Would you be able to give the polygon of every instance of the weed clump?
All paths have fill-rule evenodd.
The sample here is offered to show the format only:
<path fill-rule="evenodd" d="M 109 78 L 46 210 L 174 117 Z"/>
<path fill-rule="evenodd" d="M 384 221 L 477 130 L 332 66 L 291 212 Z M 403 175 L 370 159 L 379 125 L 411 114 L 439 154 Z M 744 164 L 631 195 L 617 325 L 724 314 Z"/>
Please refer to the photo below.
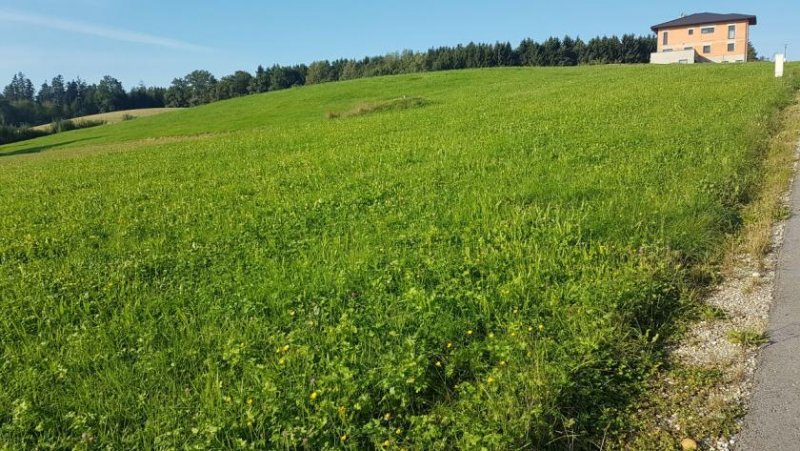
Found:
<path fill-rule="evenodd" d="M 342 112 L 328 112 L 325 116 L 329 119 L 335 119 L 366 115 L 383 112 L 404 110 L 423 107 L 431 103 L 423 97 L 408 97 L 404 96 L 399 98 L 377 102 L 363 102 L 356 105 L 353 109 Z"/>
<path fill-rule="evenodd" d="M 100 126 L 106 124 L 106 122 L 101 120 L 82 120 L 78 121 L 70 120 L 62 120 L 60 119 L 55 121 L 51 125 L 51 133 L 60 133 L 75 130 Z"/>

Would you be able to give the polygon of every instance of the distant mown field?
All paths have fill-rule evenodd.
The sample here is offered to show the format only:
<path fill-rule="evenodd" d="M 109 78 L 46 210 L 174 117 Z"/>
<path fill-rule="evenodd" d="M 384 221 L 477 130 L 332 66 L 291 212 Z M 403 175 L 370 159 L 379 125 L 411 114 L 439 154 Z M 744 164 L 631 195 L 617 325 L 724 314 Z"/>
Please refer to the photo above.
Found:
<path fill-rule="evenodd" d="M 148 117 L 181 110 L 177 108 L 148 108 L 146 109 L 137 109 L 111 112 L 79 117 L 70 119 L 71 122 L 79 125 L 83 123 L 97 123 L 101 122 L 107 124 L 115 124 L 127 120 L 142 117 Z M 38 126 L 32 128 L 36 130 L 49 131 L 53 128 L 51 123 Z"/>
<path fill-rule="evenodd" d="M 409 75 L 311 86 L 238 99 L 105 127 L 77 130 L 0 148 L 0 449 L 48 448 L 469 449 L 594 448 L 626 427 L 624 414 L 661 358 L 660 348 L 699 279 L 697 266 L 718 257 L 723 240 L 741 224 L 740 209 L 759 181 L 761 152 L 777 109 L 791 99 L 796 77 L 774 80 L 769 64 L 492 69 Z"/>

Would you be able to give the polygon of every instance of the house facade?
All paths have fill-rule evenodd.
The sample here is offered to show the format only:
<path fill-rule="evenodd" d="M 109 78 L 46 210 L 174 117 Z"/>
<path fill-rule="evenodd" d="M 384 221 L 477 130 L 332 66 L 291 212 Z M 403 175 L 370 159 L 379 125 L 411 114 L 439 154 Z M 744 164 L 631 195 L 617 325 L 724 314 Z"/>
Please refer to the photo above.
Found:
<path fill-rule="evenodd" d="M 755 15 L 734 14 L 700 13 L 686 16 L 650 27 L 658 38 L 658 52 L 651 54 L 651 63 L 656 64 L 715 62 L 715 63 L 732 62 L 746 62 L 748 57 L 749 27 L 758 23 Z"/>

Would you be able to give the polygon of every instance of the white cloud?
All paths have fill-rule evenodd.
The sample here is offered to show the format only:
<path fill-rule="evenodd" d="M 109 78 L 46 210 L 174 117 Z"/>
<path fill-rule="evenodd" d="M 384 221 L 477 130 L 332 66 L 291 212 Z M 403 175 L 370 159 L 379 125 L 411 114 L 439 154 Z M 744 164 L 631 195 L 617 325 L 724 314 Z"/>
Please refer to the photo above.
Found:
<path fill-rule="evenodd" d="M 13 22 L 53 29 L 105 38 L 114 40 L 181 50 L 202 51 L 210 50 L 209 48 L 169 38 L 106 27 L 84 23 L 17 11 L 0 9 L 0 22 Z"/>

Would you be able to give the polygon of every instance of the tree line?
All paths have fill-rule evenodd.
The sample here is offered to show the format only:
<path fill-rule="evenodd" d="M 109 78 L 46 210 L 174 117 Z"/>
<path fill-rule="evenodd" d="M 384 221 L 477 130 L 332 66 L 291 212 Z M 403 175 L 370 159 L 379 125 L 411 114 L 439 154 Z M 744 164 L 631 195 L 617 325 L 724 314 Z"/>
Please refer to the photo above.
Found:
<path fill-rule="evenodd" d="M 490 44 L 472 43 L 452 47 L 444 46 L 420 52 L 406 51 L 359 59 L 322 60 L 305 65 L 258 67 L 254 73 L 241 70 L 218 79 L 207 70 L 197 70 L 174 80 L 168 88 L 141 85 L 126 91 L 120 81 L 108 75 L 97 83 L 90 84 L 78 78 L 67 82 L 60 74 L 36 90 L 32 82 L 21 73 L 16 74 L 0 95 L 0 126 L 23 127 L 98 113 L 130 109 L 166 107 L 190 107 L 241 96 L 306 85 L 376 76 L 421 72 L 511 66 L 572 66 L 582 64 L 626 64 L 647 63 L 657 44 L 655 36 L 624 35 L 620 37 L 597 37 L 587 41 L 567 36 L 563 38 L 552 37 L 542 42 L 525 39 L 515 48 L 509 42 Z"/>
<path fill-rule="evenodd" d="M 581 64 L 632 64 L 649 62 L 650 53 L 656 51 L 657 44 L 655 36 L 622 35 L 622 39 L 616 36 L 593 38 L 587 42 L 567 36 L 563 38 L 552 37 L 540 43 L 529 39 L 524 40 L 515 48 L 509 43 L 482 44 L 474 43 L 452 47 L 432 48 L 424 52 L 405 51 L 381 56 L 356 59 L 321 60 L 306 65 L 258 67 L 254 74 L 240 71 L 217 80 L 210 72 L 202 70 L 195 71 L 182 78 L 176 78 L 166 92 L 166 105 L 172 107 L 188 107 L 245 95 L 285 89 L 297 86 L 377 76 L 460 69 L 517 66 L 573 66 Z"/>
<path fill-rule="evenodd" d="M 126 92 L 121 82 L 110 76 L 106 76 L 97 84 L 89 84 L 79 78 L 67 82 L 61 74 L 42 84 L 38 91 L 34 89 L 33 83 L 23 73 L 14 75 L 10 84 L 5 87 L 0 95 L 0 125 L 18 126 L 43 124 L 58 120 L 106 112 L 130 109 L 158 107 L 163 107 L 166 88 L 138 86 Z"/>

